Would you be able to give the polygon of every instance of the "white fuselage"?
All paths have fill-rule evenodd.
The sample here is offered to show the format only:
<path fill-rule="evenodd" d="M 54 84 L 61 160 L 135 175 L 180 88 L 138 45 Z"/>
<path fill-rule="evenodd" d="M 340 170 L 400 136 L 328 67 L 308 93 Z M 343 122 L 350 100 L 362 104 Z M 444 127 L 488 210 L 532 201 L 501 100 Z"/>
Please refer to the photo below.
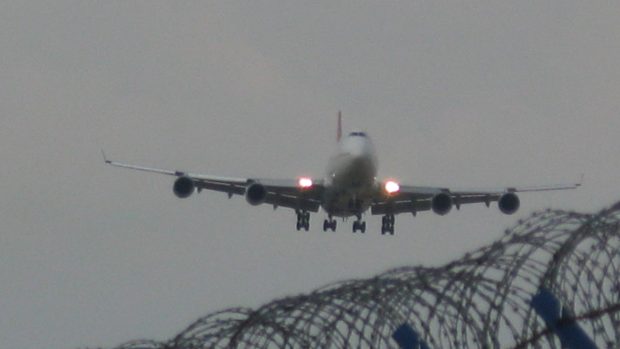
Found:
<path fill-rule="evenodd" d="M 337 153 L 330 159 L 327 169 L 327 176 L 325 182 L 325 192 L 322 204 L 323 209 L 331 216 L 347 217 L 352 216 L 359 216 L 368 209 L 377 190 L 376 176 L 378 164 L 373 143 L 364 132 L 352 132 L 341 140 Z"/>

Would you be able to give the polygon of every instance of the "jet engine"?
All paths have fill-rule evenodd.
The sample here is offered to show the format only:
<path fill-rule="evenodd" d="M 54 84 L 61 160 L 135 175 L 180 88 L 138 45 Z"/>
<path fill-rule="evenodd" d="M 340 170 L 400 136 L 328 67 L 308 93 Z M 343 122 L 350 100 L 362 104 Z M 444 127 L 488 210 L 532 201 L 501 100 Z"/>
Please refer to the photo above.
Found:
<path fill-rule="evenodd" d="M 264 202 L 267 195 L 267 191 L 265 187 L 259 183 L 253 183 L 246 188 L 245 194 L 246 200 L 249 204 L 254 205 L 258 205 Z"/>
<path fill-rule="evenodd" d="M 505 193 L 499 198 L 498 202 L 498 206 L 501 212 L 509 215 L 515 213 L 519 209 L 520 205 L 520 201 L 517 195 L 513 193 Z"/>
<path fill-rule="evenodd" d="M 195 190 L 195 184 L 191 178 L 185 176 L 181 176 L 174 182 L 173 189 L 174 194 L 179 198 L 187 198 L 193 194 Z"/>
<path fill-rule="evenodd" d="M 453 204 L 453 201 L 450 195 L 445 193 L 439 193 L 432 198 L 431 205 L 433 212 L 439 215 L 444 215 L 450 212 Z"/>

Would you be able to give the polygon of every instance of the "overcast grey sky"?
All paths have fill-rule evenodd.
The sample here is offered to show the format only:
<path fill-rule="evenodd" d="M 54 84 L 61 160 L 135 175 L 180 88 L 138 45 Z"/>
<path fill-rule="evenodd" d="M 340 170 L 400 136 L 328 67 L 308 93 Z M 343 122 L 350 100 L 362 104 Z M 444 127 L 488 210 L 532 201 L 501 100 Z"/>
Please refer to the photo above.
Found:
<path fill-rule="evenodd" d="M 593 212 L 619 199 L 620 174 L 620 2 L 542 1 L 274 2 L 71 1 L 37 2 L 5 1 L 0 4 L 0 182 L 0 348 L 65 348 L 115 345 L 136 338 L 167 339 L 205 314 L 233 306 L 258 306 L 274 298 L 306 292 L 334 281 L 370 276 L 399 265 L 439 265 L 493 240 L 521 217 L 547 206 Z M 370 133 L 378 148 L 381 176 L 391 176 L 410 184 L 468 187 L 543 184 L 575 181 L 585 172 L 586 184 L 579 191 L 522 195 L 522 210 L 514 216 L 502 216 L 495 207 L 467 206 L 444 217 L 428 214 L 397 216 L 395 237 L 381 237 L 379 217 L 367 217 L 369 233 L 351 235 L 349 222 L 335 233 L 321 232 L 322 214 L 312 216 L 310 232 L 296 232 L 294 214 L 290 210 L 248 206 L 243 198 L 226 199 L 225 193 L 205 193 L 183 201 L 172 196 L 172 178 L 104 167 L 99 152 L 102 147 L 115 159 L 148 165 L 221 175 L 271 177 L 321 176 L 334 144 L 336 111 L 344 112 L 345 129 L 362 128 Z"/>

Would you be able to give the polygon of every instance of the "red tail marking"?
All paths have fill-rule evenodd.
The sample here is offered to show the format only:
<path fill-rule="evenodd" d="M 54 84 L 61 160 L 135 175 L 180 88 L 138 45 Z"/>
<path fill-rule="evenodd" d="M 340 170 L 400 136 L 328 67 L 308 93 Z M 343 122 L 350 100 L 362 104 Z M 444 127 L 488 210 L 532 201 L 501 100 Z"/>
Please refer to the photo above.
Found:
<path fill-rule="evenodd" d="M 337 134 L 337 141 L 338 143 L 341 139 L 342 135 L 342 114 L 340 110 L 338 113 L 338 117 Z"/>

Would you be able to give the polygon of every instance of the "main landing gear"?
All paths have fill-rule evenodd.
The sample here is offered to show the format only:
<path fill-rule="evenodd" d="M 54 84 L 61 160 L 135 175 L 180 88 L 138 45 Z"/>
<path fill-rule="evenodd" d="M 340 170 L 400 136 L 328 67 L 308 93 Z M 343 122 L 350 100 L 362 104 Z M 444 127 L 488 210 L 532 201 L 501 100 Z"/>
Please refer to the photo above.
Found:
<path fill-rule="evenodd" d="M 381 235 L 389 234 L 390 235 L 394 235 L 394 228 L 395 218 L 393 214 L 387 214 L 382 217 Z M 298 231 L 302 230 L 309 231 L 309 225 L 310 213 L 306 211 L 296 210 L 297 218 L 297 222 L 296 227 Z M 360 232 L 365 234 L 366 228 L 366 222 L 361 220 L 361 215 L 358 215 L 356 220 L 352 223 L 352 232 L 355 233 Z M 337 221 L 330 216 L 323 221 L 323 231 L 327 231 L 330 230 L 336 232 Z"/>
<path fill-rule="evenodd" d="M 306 211 L 297 211 L 297 222 L 296 227 L 297 231 L 303 229 L 306 231 L 310 230 L 309 229 L 309 225 L 310 213 Z"/>
<path fill-rule="evenodd" d="M 395 219 L 393 214 L 387 214 L 382 217 L 382 223 L 381 234 L 384 235 L 387 233 L 391 234 L 389 235 L 394 235 L 394 225 Z"/>
<path fill-rule="evenodd" d="M 323 231 L 331 230 L 334 232 L 336 231 L 337 223 L 335 219 L 334 219 L 330 216 L 329 218 L 324 220 L 323 227 Z"/>
<path fill-rule="evenodd" d="M 353 222 L 352 230 L 354 234 L 355 233 L 358 231 L 365 233 L 366 229 L 366 222 L 362 221 L 360 215 L 358 215 L 357 218 L 357 220 Z"/>

